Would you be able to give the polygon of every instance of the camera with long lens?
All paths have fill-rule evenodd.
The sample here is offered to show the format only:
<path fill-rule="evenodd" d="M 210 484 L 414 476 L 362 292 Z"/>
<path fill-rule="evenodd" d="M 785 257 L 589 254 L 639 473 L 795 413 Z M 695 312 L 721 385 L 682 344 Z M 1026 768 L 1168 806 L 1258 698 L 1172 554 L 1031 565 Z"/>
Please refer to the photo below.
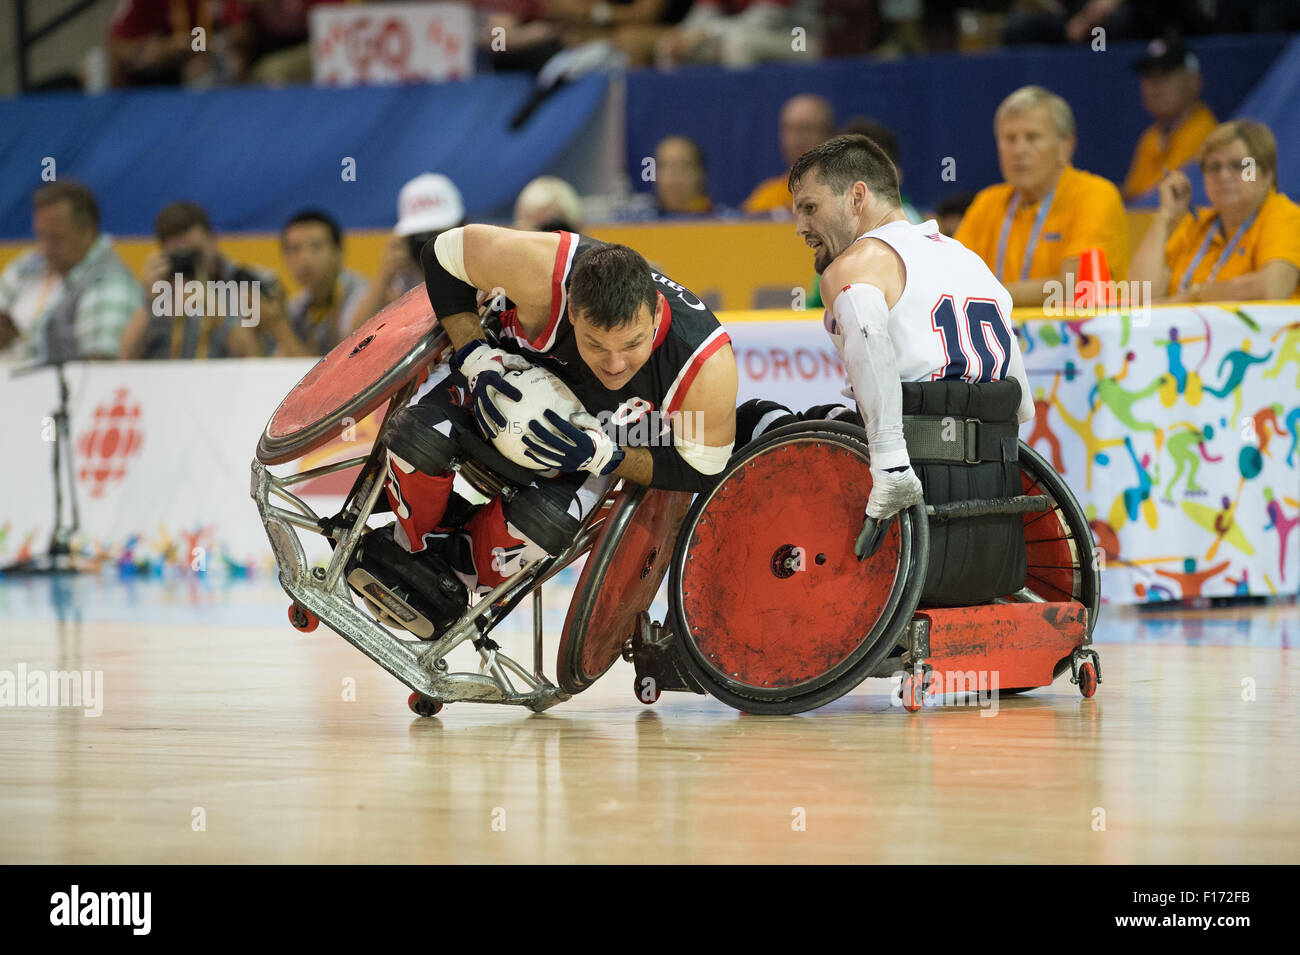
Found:
<path fill-rule="evenodd" d="M 197 250 L 178 250 L 169 254 L 170 275 L 180 274 L 184 280 L 192 278 L 196 275 L 201 256 Z"/>

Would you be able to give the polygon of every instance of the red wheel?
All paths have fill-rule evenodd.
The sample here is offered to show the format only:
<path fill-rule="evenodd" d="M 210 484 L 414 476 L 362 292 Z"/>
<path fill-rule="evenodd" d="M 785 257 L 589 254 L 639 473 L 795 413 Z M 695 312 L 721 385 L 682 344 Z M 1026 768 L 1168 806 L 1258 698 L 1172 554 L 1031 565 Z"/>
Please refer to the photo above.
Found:
<path fill-rule="evenodd" d="M 915 675 L 907 675 L 901 686 L 903 707 L 909 712 L 917 712 L 923 705 L 924 692 L 921 679 Z"/>
<path fill-rule="evenodd" d="M 619 493 L 578 579 L 559 643 L 557 673 L 561 688 L 572 695 L 585 690 L 621 658 L 624 643 L 633 633 L 638 615 L 649 608 L 669 567 L 678 526 L 690 506 L 691 494 L 629 485 Z"/>
<path fill-rule="evenodd" d="M 659 699 L 661 693 L 655 680 L 650 677 L 636 677 L 634 681 L 634 693 L 639 701 L 647 705 L 652 705 Z"/>
<path fill-rule="evenodd" d="M 418 692 L 412 692 L 408 698 L 408 706 L 412 712 L 421 717 L 431 717 L 439 713 L 442 709 L 444 704 L 424 696 Z"/>
<path fill-rule="evenodd" d="M 891 521 L 880 548 L 867 560 L 859 562 L 852 548 L 862 522 L 861 501 L 870 490 L 869 449 L 861 427 L 823 420 L 786 426 L 765 434 L 731 459 L 712 491 L 697 496 L 677 536 L 668 599 L 681 662 L 695 682 L 720 701 L 748 713 L 789 714 L 815 709 L 844 695 L 868 677 L 889 652 L 912 617 L 924 583 L 929 540 L 927 518 L 918 504 Z"/>
<path fill-rule="evenodd" d="M 302 632 L 311 632 L 318 628 L 319 619 L 311 612 L 302 607 L 295 602 L 288 609 L 288 617 L 291 624 L 294 628 Z"/>
<path fill-rule="evenodd" d="M 1089 660 L 1084 662 L 1080 665 L 1078 683 L 1081 694 L 1084 698 L 1091 698 L 1095 693 L 1097 685 L 1097 673 L 1093 661 Z"/>
<path fill-rule="evenodd" d="M 416 286 L 370 318 L 307 372 L 274 412 L 259 441 L 257 457 L 264 464 L 271 465 L 289 462 L 329 443 L 339 434 L 338 423 L 347 417 L 359 423 L 413 379 L 421 375 L 447 341 L 438 325 L 423 286 Z"/>

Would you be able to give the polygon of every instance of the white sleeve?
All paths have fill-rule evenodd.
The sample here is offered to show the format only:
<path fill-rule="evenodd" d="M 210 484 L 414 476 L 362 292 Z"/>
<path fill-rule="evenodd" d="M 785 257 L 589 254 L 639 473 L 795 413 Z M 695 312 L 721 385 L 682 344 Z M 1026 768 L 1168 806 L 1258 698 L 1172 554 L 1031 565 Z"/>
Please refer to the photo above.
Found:
<path fill-rule="evenodd" d="M 849 286 L 836 297 L 833 309 L 842 336 L 844 365 L 867 430 L 873 471 L 910 465 L 902 423 L 902 391 L 894 345 L 888 331 L 888 308 L 882 291 L 874 285 L 859 283 Z"/>

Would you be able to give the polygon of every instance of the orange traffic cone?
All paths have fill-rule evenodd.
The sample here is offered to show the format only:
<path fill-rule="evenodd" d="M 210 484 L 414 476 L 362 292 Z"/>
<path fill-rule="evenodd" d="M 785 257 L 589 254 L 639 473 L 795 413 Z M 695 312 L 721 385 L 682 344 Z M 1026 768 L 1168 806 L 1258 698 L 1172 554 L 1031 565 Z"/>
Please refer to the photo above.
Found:
<path fill-rule="evenodd" d="M 1099 246 L 1081 251 L 1078 273 L 1076 280 L 1074 305 L 1076 309 L 1090 309 L 1112 305 L 1110 290 L 1110 276 L 1105 250 Z"/>

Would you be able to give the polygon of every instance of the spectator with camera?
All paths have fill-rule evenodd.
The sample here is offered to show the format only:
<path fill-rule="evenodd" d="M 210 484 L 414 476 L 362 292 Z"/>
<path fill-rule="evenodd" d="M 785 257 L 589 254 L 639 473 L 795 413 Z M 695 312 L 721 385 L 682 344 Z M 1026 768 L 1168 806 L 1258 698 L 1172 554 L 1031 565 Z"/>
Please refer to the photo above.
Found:
<path fill-rule="evenodd" d="M 266 343 L 259 341 L 258 329 L 284 320 L 283 290 L 272 274 L 249 266 L 237 265 L 221 254 L 212 225 L 204 209 L 191 201 L 178 201 L 165 206 L 155 219 L 155 235 L 161 248 L 150 256 L 144 267 L 144 303 L 132 316 L 123 336 L 120 351 L 121 359 L 196 359 L 262 356 L 274 340 L 265 332 Z"/>
<path fill-rule="evenodd" d="M 61 180 L 39 188 L 33 196 L 33 229 L 37 246 L 15 259 L 0 275 L 0 351 L 16 342 L 21 356 L 28 359 L 108 359 L 117 357 L 124 328 L 140 300 L 140 286 L 114 250 L 111 237 L 100 231 L 99 208 L 92 191 L 83 184 Z"/>

